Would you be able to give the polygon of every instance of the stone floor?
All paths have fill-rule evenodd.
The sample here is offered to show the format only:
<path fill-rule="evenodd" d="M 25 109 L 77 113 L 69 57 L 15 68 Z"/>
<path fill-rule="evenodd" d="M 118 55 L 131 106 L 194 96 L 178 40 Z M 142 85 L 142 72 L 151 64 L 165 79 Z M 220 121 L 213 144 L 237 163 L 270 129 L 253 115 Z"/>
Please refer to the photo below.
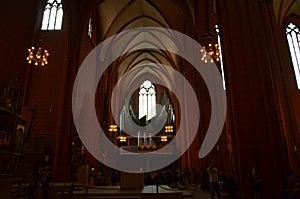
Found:
<path fill-rule="evenodd" d="M 175 199 L 179 198 L 184 199 L 210 199 L 209 194 L 203 192 L 199 189 L 195 187 L 189 187 L 184 190 L 171 189 L 167 186 L 159 186 L 158 188 L 154 185 L 145 186 L 140 189 L 125 190 L 121 190 L 119 186 L 83 186 L 79 184 L 75 184 L 69 183 L 52 183 L 49 190 L 49 199 L 60 199 L 70 198 L 79 199 L 83 198 L 90 199 L 126 199 L 157 199 L 155 198 L 164 199 Z M 37 187 L 35 193 L 36 199 L 41 199 L 41 187 Z M 12 198 L 22 198 L 21 194 L 17 197 L 9 197 Z M 26 186 L 23 186 L 23 191 L 26 191 Z M 157 189 L 158 191 L 159 194 L 157 194 Z M 22 193 L 22 191 L 18 192 Z"/>

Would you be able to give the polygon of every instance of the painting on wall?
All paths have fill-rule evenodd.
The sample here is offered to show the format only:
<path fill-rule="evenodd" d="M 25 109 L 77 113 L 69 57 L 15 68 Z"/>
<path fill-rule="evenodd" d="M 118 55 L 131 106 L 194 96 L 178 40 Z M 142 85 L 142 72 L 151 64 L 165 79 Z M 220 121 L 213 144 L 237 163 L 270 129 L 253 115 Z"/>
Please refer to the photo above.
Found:
<path fill-rule="evenodd" d="M 0 130 L 0 148 L 4 149 L 8 149 L 10 144 L 11 137 L 11 133 L 8 133 L 10 132 L 4 130 Z"/>
<path fill-rule="evenodd" d="M 15 152 L 22 152 L 23 150 L 24 141 L 25 137 L 25 126 L 21 124 L 19 124 L 18 123 L 17 128 L 15 139 L 14 141 L 15 145 Z"/>

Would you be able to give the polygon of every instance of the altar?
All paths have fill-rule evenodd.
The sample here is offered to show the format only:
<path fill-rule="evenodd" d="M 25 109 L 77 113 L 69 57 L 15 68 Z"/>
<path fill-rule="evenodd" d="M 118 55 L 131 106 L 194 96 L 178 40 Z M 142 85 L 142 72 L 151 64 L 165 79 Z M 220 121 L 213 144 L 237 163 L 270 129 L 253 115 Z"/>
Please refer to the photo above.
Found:
<path fill-rule="evenodd" d="M 0 101 L 0 176 L 13 176 L 18 173 L 19 165 L 19 161 L 22 156 L 23 148 L 24 143 L 27 135 L 26 122 L 21 116 L 21 105 L 22 99 L 18 82 L 17 78 L 12 78 L 5 87 L 1 90 Z"/>
<path fill-rule="evenodd" d="M 10 190 L 13 183 L 16 183 L 21 180 L 18 176 L 20 169 L 20 162 L 23 156 L 23 148 L 27 135 L 27 123 L 21 116 L 21 99 L 22 99 L 18 83 L 17 78 L 12 78 L 4 88 L 0 92 L 0 176 L 1 198 L 6 198 L 10 197 L 10 193 L 3 190 Z"/>

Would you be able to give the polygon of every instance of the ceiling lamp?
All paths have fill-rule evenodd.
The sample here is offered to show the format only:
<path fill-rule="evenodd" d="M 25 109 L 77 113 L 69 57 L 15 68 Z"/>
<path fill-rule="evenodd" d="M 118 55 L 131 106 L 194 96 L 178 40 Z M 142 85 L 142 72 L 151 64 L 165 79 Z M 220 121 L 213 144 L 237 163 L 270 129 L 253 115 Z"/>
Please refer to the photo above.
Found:
<path fill-rule="evenodd" d="M 38 46 L 40 47 L 35 48 L 35 47 L 28 48 L 28 53 L 27 60 L 29 64 L 34 63 L 34 65 L 39 66 L 37 65 L 43 66 L 49 63 L 47 59 L 49 55 L 48 51 L 45 48 L 43 51 L 42 47 Z"/>
<path fill-rule="evenodd" d="M 206 43 L 206 45 L 202 46 L 201 52 L 202 54 L 201 60 L 207 63 L 209 59 L 212 64 L 214 60 L 217 61 L 221 60 L 220 59 L 220 46 L 219 48 L 217 33 L 213 34 L 211 33 L 207 33 L 209 34 L 204 35 Z"/>

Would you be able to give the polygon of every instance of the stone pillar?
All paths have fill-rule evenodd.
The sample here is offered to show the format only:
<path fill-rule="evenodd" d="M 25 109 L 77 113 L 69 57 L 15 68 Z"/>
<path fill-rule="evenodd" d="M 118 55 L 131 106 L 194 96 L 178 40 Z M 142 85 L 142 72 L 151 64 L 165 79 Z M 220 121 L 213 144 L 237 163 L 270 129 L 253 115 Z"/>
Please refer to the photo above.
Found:
<path fill-rule="evenodd" d="M 283 87 L 280 80 L 274 73 L 279 64 L 271 61 L 273 57 L 278 57 L 278 51 L 275 46 L 270 44 L 271 41 L 276 44 L 277 35 L 272 32 L 277 30 L 275 27 L 270 25 L 274 17 L 269 11 L 266 15 L 266 10 L 260 6 L 262 3 L 269 4 L 271 1 L 261 2 L 250 0 L 241 1 L 237 0 L 231 1 L 220 1 L 219 8 L 221 32 L 223 40 L 223 52 L 227 85 L 227 93 L 232 113 L 232 129 L 235 141 L 238 170 L 238 183 L 241 191 L 245 198 L 254 198 L 254 190 L 251 178 L 252 167 L 255 163 L 261 175 L 263 187 L 262 198 L 281 198 L 280 176 L 287 168 L 287 163 L 284 151 L 283 137 L 284 133 L 282 117 L 279 107 L 278 93 Z"/>

